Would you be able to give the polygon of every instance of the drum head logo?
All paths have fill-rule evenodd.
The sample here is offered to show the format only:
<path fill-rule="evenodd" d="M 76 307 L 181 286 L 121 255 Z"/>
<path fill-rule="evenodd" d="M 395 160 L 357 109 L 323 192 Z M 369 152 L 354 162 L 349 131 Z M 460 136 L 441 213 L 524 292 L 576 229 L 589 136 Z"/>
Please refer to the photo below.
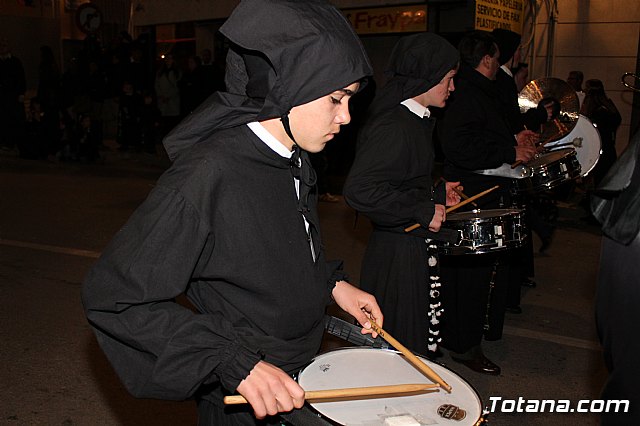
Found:
<path fill-rule="evenodd" d="M 454 405 L 450 404 L 443 404 L 438 409 L 438 414 L 442 417 L 446 419 L 456 420 L 458 421 L 463 420 L 466 416 L 466 411 Z"/>

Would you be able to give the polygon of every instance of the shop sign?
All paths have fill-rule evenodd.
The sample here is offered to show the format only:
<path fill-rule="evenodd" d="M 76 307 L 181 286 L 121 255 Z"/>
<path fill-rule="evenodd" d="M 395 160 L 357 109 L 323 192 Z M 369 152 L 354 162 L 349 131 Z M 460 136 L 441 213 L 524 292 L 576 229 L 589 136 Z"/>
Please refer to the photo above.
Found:
<path fill-rule="evenodd" d="M 413 6 L 385 7 L 378 8 L 356 9 L 351 9 L 343 10 L 343 12 L 358 34 L 398 33 L 409 32 L 423 32 L 427 30 L 427 10 L 426 5 L 417 5 Z"/>
<path fill-rule="evenodd" d="M 524 0 L 476 0 L 475 11 L 475 29 L 490 31 L 497 28 L 501 28 L 513 31 L 522 35 L 523 17 L 523 4 Z"/>

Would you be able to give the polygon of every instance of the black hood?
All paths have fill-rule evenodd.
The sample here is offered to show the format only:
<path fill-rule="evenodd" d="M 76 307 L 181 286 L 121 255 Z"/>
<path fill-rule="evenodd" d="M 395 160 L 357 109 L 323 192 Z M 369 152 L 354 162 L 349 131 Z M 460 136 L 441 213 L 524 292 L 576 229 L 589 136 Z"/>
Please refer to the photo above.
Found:
<path fill-rule="evenodd" d="M 390 78 L 380 92 L 372 108 L 373 113 L 392 108 L 407 99 L 412 98 L 426 92 L 440 82 L 449 71 L 456 68 L 459 62 L 459 54 L 456 48 L 442 37 L 432 33 L 421 33 L 400 38 L 394 48 L 388 64 L 386 73 Z"/>
<path fill-rule="evenodd" d="M 287 115 L 291 108 L 314 100 L 362 79 L 372 74 L 372 69 L 365 51 L 359 39 L 344 16 L 326 1 L 318 0 L 242 0 L 220 30 L 232 43 L 228 54 L 225 80 L 228 91 L 215 93 L 175 128 L 164 140 L 165 149 L 172 160 L 182 151 L 211 135 L 216 130 Z"/>

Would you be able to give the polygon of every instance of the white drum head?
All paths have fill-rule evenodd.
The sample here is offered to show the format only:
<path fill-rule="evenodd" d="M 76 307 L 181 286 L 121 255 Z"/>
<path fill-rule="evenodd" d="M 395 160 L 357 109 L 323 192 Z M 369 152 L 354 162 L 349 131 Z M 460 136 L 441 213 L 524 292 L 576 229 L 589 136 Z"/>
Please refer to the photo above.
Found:
<path fill-rule="evenodd" d="M 415 424 L 444 425 L 474 425 L 482 416 L 482 403 L 474 389 L 454 372 L 440 365 L 420 358 L 452 387 L 452 394 L 440 389 L 435 392 L 407 396 L 331 402 L 316 402 L 311 404 L 320 414 L 342 425 L 365 425 L 369 426 L 393 424 L 393 420 L 406 416 L 403 420 L 415 420 Z M 326 353 L 319 356 L 300 373 L 298 380 L 305 391 L 356 387 L 421 383 L 434 383 L 395 351 L 367 348 L 345 348 Z M 455 410 L 457 406 L 459 416 L 464 412 L 464 418 L 458 421 L 441 417 L 437 412 L 446 409 Z"/>
<path fill-rule="evenodd" d="M 581 166 L 581 171 L 580 176 L 585 177 L 596 166 L 601 154 L 601 141 L 599 133 L 594 124 L 585 115 L 580 115 L 578 120 L 574 128 L 568 135 L 561 139 L 546 144 L 545 147 L 552 150 L 556 149 L 560 149 L 559 144 L 564 148 L 573 148 L 576 152 L 577 159 Z"/>

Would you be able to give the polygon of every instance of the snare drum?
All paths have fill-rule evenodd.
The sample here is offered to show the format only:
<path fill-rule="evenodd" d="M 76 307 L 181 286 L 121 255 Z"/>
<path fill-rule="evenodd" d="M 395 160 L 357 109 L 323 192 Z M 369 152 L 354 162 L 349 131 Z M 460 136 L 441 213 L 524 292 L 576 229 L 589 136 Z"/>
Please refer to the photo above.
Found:
<path fill-rule="evenodd" d="M 519 180 L 513 180 L 519 192 L 530 191 L 538 192 L 551 189 L 563 183 L 579 177 L 581 172 L 581 166 L 574 149 L 559 149 L 548 153 L 542 154 L 527 163 L 527 166 L 531 168 L 531 177 Z"/>
<path fill-rule="evenodd" d="M 447 228 L 457 230 L 460 235 L 460 240 L 457 244 L 446 243 L 440 246 L 440 251 L 444 254 L 460 255 L 465 254 L 480 254 L 521 247 L 527 236 L 525 222 L 521 211 L 516 209 L 489 209 L 487 210 L 474 210 L 469 212 L 453 213 L 449 214 L 442 226 Z"/>
<path fill-rule="evenodd" d="M 448 393 L 444 390 L 416 395 L 327 402 L 312 402 L 311 406 L 323 416 L 340 425 L 378 425 L 382 426 L 391 424 L 440 425 L 474 425 L 482 423 L 482 403 L 477 393 L 472 386 L 454 372 L 439 364 L 420 358 L 424 362 L 452 387 L 452 392 Z M 417 383 L 432 383 L 428 378 L 413 366 L 399 353 L 395 351 L 369 348 L 343 348 L 320 355 L 299 373 L 298 381 L 304 390 L 318 390 Z M 405 423 L 397 423 L 403 419 Z"/>

